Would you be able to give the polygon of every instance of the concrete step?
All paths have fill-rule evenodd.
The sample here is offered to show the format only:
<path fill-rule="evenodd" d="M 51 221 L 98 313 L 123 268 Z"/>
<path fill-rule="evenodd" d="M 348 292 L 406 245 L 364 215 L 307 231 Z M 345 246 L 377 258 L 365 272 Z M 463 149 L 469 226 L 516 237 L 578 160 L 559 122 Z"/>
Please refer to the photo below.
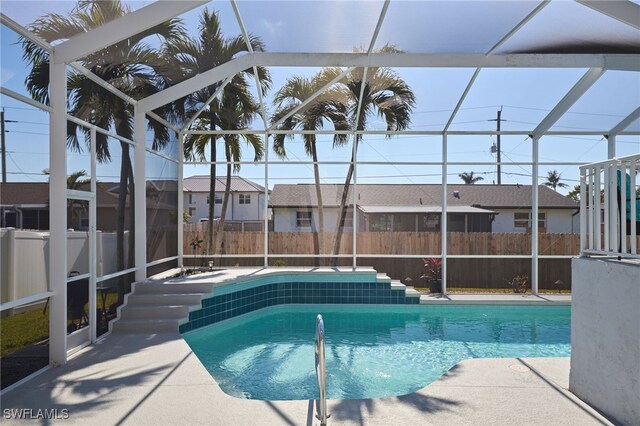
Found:
<path fill-rule="evenodd" d="M 422 294 L 413 287 L 407 286 L 405 292 L 405 297 L 418 297 L 418 299 L 421 295 Z"/>
<path fill-rule="evenodd" d="M 144 283 L 136 283 L 134 288 L 135 294 L 172 294 L 195 293 L 211 294 L 213 290 L 213 284 L 209 283 L 156 283 L 146 282 Z"/>
<path fill-rule="evenodd" d="M 390 277 L 383 273 L 381 273 L 376 275 L 376 281 L 382 283 L 388 283 L 392 281 Z"/>
<path fill-rule="evenodd" d="M 391 290 L 405 291 L 406 287 L 404 284 L 403 284 L 398 280 L 392 280 L 391 283 Z"/>
<path fill-rule="evenodd" d="M 119 319 L 112 324 L 112 332 L 117 333 L 147 333 L 170 332 L 178 332 L 179 323 L 179 319 L 149 319 L 143 320 L 123 319 Z"/>
<path fill-rule="evenodd" d="M 188 318 L 189 312 L 189 306 L 183 305 L 155 305 L 151 306 L 126 306 L 121 310 L 120 319 L 175 319 Z"/>
<path fill-rule="evenodd" d="M 129 295 L 126 300 L 127 306 L 161 306 L 182 305 L 186 306 L 195 305 L 199 305 L 204 296 L 203 293 L 166 294 L 157 294 L 153 293 L 147 294 L 138 294 L 134 293 Z"/>

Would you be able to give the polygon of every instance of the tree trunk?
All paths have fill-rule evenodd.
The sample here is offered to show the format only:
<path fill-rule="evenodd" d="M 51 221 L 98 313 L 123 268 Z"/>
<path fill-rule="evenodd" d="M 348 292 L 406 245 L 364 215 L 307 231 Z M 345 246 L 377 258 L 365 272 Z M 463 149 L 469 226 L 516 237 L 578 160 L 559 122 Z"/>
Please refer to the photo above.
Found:
<path fill-rule="evenodd" d="M 346 216 L 346 206 L 350 184 L 352 178 L 354 167 L 354 161 L 355 159 L 353 153 L 352 154 L 351 163 L 348 169 L 347 175 L 342 195 L 339 209 L 340 213 L 336 226 L 335 239 L 333 251 L 333 255 L 339 255 L 341 243 L 342 233 L 343 231 L 341 226 Z M 334 257 L 332 260 L 332 266 L 337 266 L 338 257 Z M 353 142 L 357 144 L 357 140 Z"/>
<path fill-rule="evenodd" d="M 316 145 L 314 140 L 311 144 L 312 157 L 314 170 L 314 175 L 316 190 L 318 213 L 318 254 L 325 254 L 324 245 L 324 220 L 323 203 L 320 183 L 320 179 Z"/>
<path fill-rule="evenodd" d="M 127 159 L 129 174 L 128 178 L 129 182 L 128 186 L 129 198 L 129 217 L 130 223 L 129 228 L 128 245 L 127 268 L 132 268 L 135 264 L 135 246 L 134 248 L 135 240 L 135 212 L 136 208 L 135 201 L 135 192 L 134 175 L 130 157 L 127 152 Z M 144 206 L 137 206 L 137 208 L 142 208 L 146 213 L 146 205 Z M 145 182 L 141 182 L 142 188 L 141 190 L 145 190 Z M 142 259 L 145 264 L 146 264 L 147 259 Z M 149 241 L 145 241 L 148 248 Z"/>
<path fill-rule="evenodd" d="M 215 189 L 217 177 L 216 176 L 216 161 L 217 157 L 216 146 L 216 136 L 211 134 L 210 141 L 210 151 L 211 155 L 210 162 L 211 160 L 210 173 L 209 203 L 208 214 L 208 239 L 207 250 L 208 254 L 215 254 L 215 249 L 217 232 L 214 232 L 215 223 L 214 222 L 215 196 Z M 210 112 L 210 129 L 215 131 L 215 114 Z"/>
<path fill-rule="evenodd" d="M 126 269 L 125 264 L 124 233 L 125 229 L 125 218 L 126 200 L 128 189 L 127 185 L 129 176 L 129 146 L 124 142 L 120 142 L 122 153 L 120 173 L 117 214 L 116 239 L 116 268 L 118 272 Z M 118 304 L 123 303 L 126 290 L 125 281 L 122 275 L 118 280 Z"/>
<path fill-rule="evenodd" d="M 225 141 L 225 155 L 227 163 L 226 168 L 226 174 L 225 191 L 222 206 L 220 218 L 218 225 L 218 229 L 222 234 L 224 231 L 224 225 L 226 218 L 226 213 L 230 194 L 231 178 L 232 170 L 231 159 L 231 155 L 229 143 Z M 218 247 L 215 247 L 216 252 Z M 224 244 L 224 241 L 221 242 Z"/>

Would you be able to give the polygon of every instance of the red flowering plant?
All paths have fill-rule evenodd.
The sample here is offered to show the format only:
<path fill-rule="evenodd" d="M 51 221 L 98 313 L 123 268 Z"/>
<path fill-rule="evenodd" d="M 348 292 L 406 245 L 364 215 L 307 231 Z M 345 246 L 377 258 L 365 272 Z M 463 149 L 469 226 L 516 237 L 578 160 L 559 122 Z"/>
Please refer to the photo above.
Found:
<path fill-rule="evenodd" d="M 437 258 L 423 258 L 424 268 L 424 274 L 420 277 L 428 281 L 435 280 L 440 280 L 442 277 L 442 263 L 441 259 Z"/>
<path fill-rule="evenodd" d="M 437 258 L 423 258 L 424 272 L 421 278 L 426 279 L 429 286 L 430 292 L 434 294 L 442 292 L 442 281 L 441 283 L 442 275 L 442 263 L 441 259 Z"/>

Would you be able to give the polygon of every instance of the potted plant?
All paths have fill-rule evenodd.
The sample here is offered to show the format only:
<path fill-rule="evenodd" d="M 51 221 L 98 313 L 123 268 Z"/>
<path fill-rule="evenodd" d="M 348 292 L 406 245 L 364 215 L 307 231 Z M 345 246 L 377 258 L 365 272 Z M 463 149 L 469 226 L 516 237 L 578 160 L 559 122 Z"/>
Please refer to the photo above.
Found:
<path fill-rule="evenodd" d="M 437 258 L 423 258 L 424 268 L 424 272 L 421 278 L 426 279 L 430 289 L 430 293 L 442 293 L 442 261 Z"/>
<path fill-rule="evenodd" d="M 507 283 L 511 286 L 514 293 L 523 294 L 527 292 L 528 288 L 528 283 L 529 277 L 525 275 L 516 274 L 511 280 L 507 280 Z"/>

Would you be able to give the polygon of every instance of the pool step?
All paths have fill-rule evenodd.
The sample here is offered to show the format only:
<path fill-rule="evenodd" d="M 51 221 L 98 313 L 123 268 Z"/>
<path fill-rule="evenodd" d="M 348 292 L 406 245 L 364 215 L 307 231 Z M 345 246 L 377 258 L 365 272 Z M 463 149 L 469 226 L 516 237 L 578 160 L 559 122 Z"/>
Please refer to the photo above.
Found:
<path fill-rule="evenodd" d="M 122 318 L 112 323 L 112 332 L 135 333 L 148 333 L 171 332 L 177 332 L 180 322 L 178 319 L 160 319 L 156 318 L 150 319 L 126 319 Z"/>
<path fill-rule="evenodd" d="M 134 284 L 134 288 L 135 294 L 173 294 L 196 293 L 201 293 L 208 294 L 212 293 L 214 285 L 211 283 L 161 283 L 145 282 L 143 283 L 138 283 Z"/>
<path fill-rule="evenodd" d="M 146 282 L 133 284 L 134 292 L 125 296 L 125 304 L 118 309 L 118 319 L 112 323 L 112 332 L 140 333 L 178 331 L 179 325 L 188 321 L 190 311 L 201 308 L 202 299 L 212 297 L 214 284 L 209 283 Z M 398 280 L 394 280 L 385 274 L 376 274 L 376 282 L 381 285 L 389 286 L 392 291 L 403 292 L 406 298 L 420 298 L 421 294 L 411 286 L 406 286 Z"/>
<path fill-rule="evenodd" d="M 409 286 L 407 286 L 405 290 L 405 297 L 409 298 L 410 297 L 415 297 L 419 298 L 421 297 L 421 293 L 418 291 L 414 289 L 416 288 Z"/>
<path fill-rule="evenodd" d="M 177 332 L 180 324 L 188 320 L 190 310 L 201 307 L 202 298 L 209 297 L 213 292 L 213 284 L 207 283 L 169 283 L 145 282 L 143 283 L 134 283 L 133 288 L 134 292 L 126 296 L 124 305 L 118 308 L 118 319 L 112 323 L 112 332 L 120 332 L 133 333 Z"/>
<path fill-rule="evenodd" d="M 141 294 L 131 293 L 126 300 L 128 306 L 159 306 L 182 305 L 188 306 L 193 305 L 199 305 L 205 294 L 203 293 L 168 294 Z"/>
<path fill-rule="evenodd" d="M 407 287 L 398 280 L 392 280 L 391 283 L 391 290 L 404 291 L 405 291 Z"/>
<path fill-rule="evenodd" d="M 189 311 L 189 305 L 150 305 L 148 306 L 127 306 L 127 308 L 122 310 L 120 318 L 123 319 L 158 319 L 161 315 L 161 319 L 179 319 L 188 317 Z"/>

